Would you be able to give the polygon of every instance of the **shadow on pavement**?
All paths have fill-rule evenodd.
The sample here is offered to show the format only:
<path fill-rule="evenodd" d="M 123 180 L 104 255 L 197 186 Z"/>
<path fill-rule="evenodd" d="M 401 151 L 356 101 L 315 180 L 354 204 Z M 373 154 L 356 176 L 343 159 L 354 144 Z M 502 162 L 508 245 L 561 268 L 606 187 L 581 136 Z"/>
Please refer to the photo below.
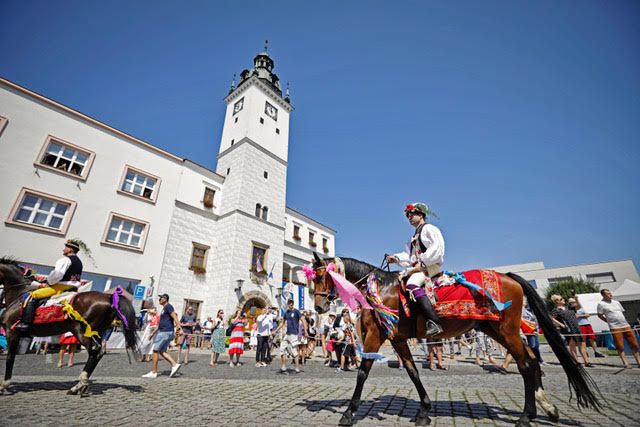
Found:
<path fill-rule="evenodd" d="M 39 381 L 37 382 L 20 382 L 12 383 L 11 387 L 6 393 L 7 395 L 21 393 L 49 391 L 59 391 L 63 394 L 72 387 L 77 384 L 77 381 Z M 126 385 L 91 381 L 88 391 L 89 395 L 102 395 L 105 391 L 113 389 L 123 389 L 133 393 L 139 393 L 145 390 L 143 387 L 138 385 Z M 72 399 L 72 396 L 67 397 Z"/>
<path fill-rule="evenodd" d="M 465 401 L 447 400 L 433 400 L 429 416 L 433 418 L 442 417 L 455 417 L 511 424 L 520 417 L 521 413 L 496 406 L 479 403 L 470 403 Z M 354 417 L 354 423 L 370 418 L 380 421 L 388 420 L 386 416 L 391 417 L 398 416 L 414 422 L 419 409 L 419 402 L 394 395 L 385 395 L 371 400 L 362 400 L 360 407 Z M 311 412 L 326 411 L 337 414 L 343 413 L 349 403 L 349 399 L 331 400 L 305 400 L 295 405 L 304 406 Z M 558 425 L 577 426 L 581 424 L 562 418 L 556 423 L 540 413 L 535 420 L 536 424 L 548 426 Z"/>

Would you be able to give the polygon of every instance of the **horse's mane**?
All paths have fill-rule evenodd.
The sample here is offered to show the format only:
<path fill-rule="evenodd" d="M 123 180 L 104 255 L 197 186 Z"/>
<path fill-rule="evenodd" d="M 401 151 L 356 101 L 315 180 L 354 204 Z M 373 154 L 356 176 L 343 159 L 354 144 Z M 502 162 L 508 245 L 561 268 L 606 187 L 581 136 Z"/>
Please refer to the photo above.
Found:
<path fill-rule="evenodd" d="M 0 264 L 12 266 L 17 268 L 21 268 L 20 262 L 16 259 L 12 257 L 8 256 L 5 256 L 0 258 Z"/>
<path fill-rule="evenodd" d="M 353 258 L 339 258 L 342 260 L 345 266 L 345 270 L 348 271 L 355 276 L 359 278 L 364 277 L 373 271 L 379 279 L 379 285 L 392 285 L 397 283 L 398 277 L 397 272 L 386 271 L 365 262 L 357 260 Z"/>

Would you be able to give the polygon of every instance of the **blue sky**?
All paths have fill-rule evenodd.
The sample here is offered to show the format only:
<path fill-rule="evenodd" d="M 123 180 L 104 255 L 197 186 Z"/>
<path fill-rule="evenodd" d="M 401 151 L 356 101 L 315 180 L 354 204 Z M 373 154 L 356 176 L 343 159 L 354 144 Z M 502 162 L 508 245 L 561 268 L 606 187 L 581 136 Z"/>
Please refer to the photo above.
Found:
<path fill-rule="evenodd" d="M 337 252 L 378 264 L 384 253 L 399 250 L 413 231 L 401 213 L 406 202 L 425 201 L 436 211 L 447 243 L 446 268 L 458 270 L 541 260 L 553 266 L 629 258 L 640 264 L 640 174 L 640 3 L 632 1 L 405 2 L 297 2 L 165 1 L 143 2 L 25 1 L 5 0 L 0 3 L 0 75 L 167 150 L 215 169 L 225 105 L 223 100 L 234 74 L 249 66 L 267 38 L 281 81 L 290 83 L 294 110 L 291 127 L 287 204 L 338 230 Z"/>

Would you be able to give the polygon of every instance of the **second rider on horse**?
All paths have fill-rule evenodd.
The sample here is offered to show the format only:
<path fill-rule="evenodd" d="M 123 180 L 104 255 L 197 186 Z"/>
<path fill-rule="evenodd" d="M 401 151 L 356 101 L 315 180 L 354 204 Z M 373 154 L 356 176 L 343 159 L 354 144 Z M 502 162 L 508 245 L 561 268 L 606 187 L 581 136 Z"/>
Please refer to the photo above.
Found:
<path fill-rule="evenodd" d="M 23 333 L 27 333 L 34 319 L 37 306 L 37 300 L 46 299 L 50 297 L 66 291 L 75 291 L 80 285 L 80 280 L 83 270 L 83 265 L 77 254 L 80 250 L 80 246 L 78 242 L 71 240 L 66 240 L 63 250 L 63 257 L 57 261 L 54 268 L 42 283 L 37 283 L 39 288 L 27 294 L 24 301 L 21 322 L 16 328 Z"/>
<path fill-rule="evenodd" d="M 440 324 L 440 319 L 424 289 L 424 284 L 440 273 L 440 269 L 444 259 L 445 246 L 443 237 L 439 229 L 435 226 L 426 222 L 427 217 L 433 213 L 425 203 L 414 203 L 406 206 L 405 215 L 411 224 L 416 230 L 408 246 L 408 251 L 388 256 L 386 260 L 390 263 L 397 263 L 408 268 L 401 275 L 401 280 L 408 276 L 406 287 L 427 320 L 426 336 L 433 336 L 441 333 L 443 329 Z"/>

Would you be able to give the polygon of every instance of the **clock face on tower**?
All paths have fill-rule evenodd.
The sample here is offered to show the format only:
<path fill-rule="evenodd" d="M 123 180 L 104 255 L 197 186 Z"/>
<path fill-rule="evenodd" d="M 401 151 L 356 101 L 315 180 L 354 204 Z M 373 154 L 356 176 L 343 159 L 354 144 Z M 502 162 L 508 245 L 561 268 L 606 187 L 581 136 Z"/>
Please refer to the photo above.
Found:
<path fill-rule="evenodd" d="M 268 102 L 266 102 L 265 105 L 265 114 L 277 121 L 277 117 L 278 111 L 275 107 Z"/>
<path fill-rule="evenodd" d="M 239 112 L 243 109 L 244 101 L 244 97 L 243 97 L 234 104 L 234 108 L 233 113 L 234 115 Z"/>

